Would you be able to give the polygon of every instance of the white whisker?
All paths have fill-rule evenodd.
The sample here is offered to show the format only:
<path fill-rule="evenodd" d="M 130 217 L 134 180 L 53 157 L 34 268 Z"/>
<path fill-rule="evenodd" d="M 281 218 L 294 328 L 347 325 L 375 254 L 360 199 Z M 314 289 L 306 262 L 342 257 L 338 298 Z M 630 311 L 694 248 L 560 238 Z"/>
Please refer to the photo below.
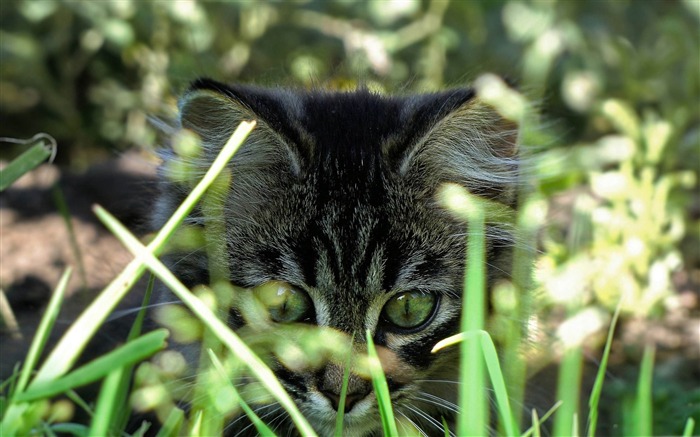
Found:
<path fill-rule="evenodd" d="M 144 307 L 139 306 L 139 307 L 115 311 L 110 314 L 106 321 L 110 322 L 129 315 L 138 312 L 143 308 L 149 309 L 151 308 L 155 308 L 160 306 L 174 304 L 178 304 L 182 301 L 177 300 L 175 301 L 171 301 L 155 303 L 150 304 Z"/>

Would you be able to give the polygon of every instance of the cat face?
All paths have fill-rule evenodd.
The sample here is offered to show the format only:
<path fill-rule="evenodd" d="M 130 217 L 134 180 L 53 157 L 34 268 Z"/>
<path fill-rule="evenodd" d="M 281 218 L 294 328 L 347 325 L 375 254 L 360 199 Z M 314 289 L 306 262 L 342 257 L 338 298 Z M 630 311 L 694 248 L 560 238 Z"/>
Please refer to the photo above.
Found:
<path fill-rule="evenodd" d="M 325 327 L 343 336 L 358 355 L 365 351 L 364 334 L 369 331 L 378 349 L 397 416 L 403 416 L 430 434 L 443 434 L 442 418 L 451 419 L 456 409 L 458 354 L 450 350 L 431 355 L 434 344 L 459 330 L 465 249 L 466 226 L 440 207 L 435 196 L 442 183 L 459 183 L 471 192 L 513 206 L 517 171 L 514 127 L 478 101 L 469 89 L 406 97 L 383 97 L 363 90 L 344 93 L 278 91 L 244 86 L 230 87 L 206 79 L 195 82 L 180 103 L 181 127 L 195 132 L 202 139 L 203 151 L 199 156 L 187 158 L 166 152 L 161 196 L 156 207 L 155 225 L 162 224 L 187 193 L 189 185 L 172 182 L 175 162 L 187 161 L 195 173 L 203 173 L 241 120 L 256 119 L 259 125 L 231 161 L 231 183 L 218 200 L 224 213 L 215 218 L 200 207 L 186 220 L 190 225 L 219 227 L 222 234 L 219 252 L 225 280 L 243 289 L 235 298 L 228 318 L 233 329 L 254 332 L 256 313 L 248 310 L 253 298 L 263 310 L 266 326 L 302 324 Z M 336 358 L 301 369 L 290 369 L 281 358 L 271 356 L 271 366 L 300 409 L 321 435 L 333 434 L 345 366 Z M 361 372 L 350 372 L 344 422 L 348 435 L 370 434 L 382 428 L 371 383 Z M 189 286 L 209 282 L 209 263 L 204 249 L 184 257 L 170 256 L 172 270 Z M 490 281 L 501 275 L 509 255 L 508 233 L 490 226 L 487 253 Z M 234 422 L 231 431 L 244 430 L 243 420 Z"/>

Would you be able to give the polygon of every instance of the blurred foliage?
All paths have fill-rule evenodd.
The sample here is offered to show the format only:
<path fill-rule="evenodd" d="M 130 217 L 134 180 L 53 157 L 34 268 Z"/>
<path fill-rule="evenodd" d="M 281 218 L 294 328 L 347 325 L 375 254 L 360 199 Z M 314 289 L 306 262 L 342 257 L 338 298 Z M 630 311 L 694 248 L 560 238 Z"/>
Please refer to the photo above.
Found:
<path fill-rule="evenodd" d="M 378 92 L 414 92 L 493 82 L 487 71 L 508 79 L 535 107 L 523 119 L 522 141 L 525 156 L 533 149 L 531 190 L 522 201 L 540 216 L 542 253 L 537 256 L 536 283 L 540 297 L 532 327 L 553 318 L 567 319 L 556 333 L 566 343 L 604 329 L 608 313 L 624 295 L 623 310 L 627 315 L 652 316 L 676 305 L 676 275 L 681 269 L 700 275 L 700 0 L 536 1 L 319 0 L 199 2 L 192 0 L 143 2 L 134 0 L 105 1 L 7 0 L 0 2 L 0 137 L 28 138 L 45 131 L 59 143 L 58 162 L 79 171 L 106 155 L 134 147 L 149 149 L 160 144 L 157 118 L 169 124 L 176 116 L 178 95 L 195 77 L 206 76 L 229 82 L 248 82 L 270 86 L 325 87 L 344 90 L 362 84 Z M 180 393 L 152 393 L 163 374 L 181 374 L 181 364 L 163 357 L 164 372 L 148 365 L 139 369 L 136 402 L 152 408 L 153 397 L 177 397 Z M 3 160 L 18 154 L 17 147 L 3 144 L 0 155 Z"/>
<path fill-rule="evenodd" d="M 513 80 L 524 95 L 537 104 L 522 135 L 526 148 L 536 149 L 536 192 L 550 199 L 550 211 L 562 208 L 555 194 L 570 193 L 573 212 L 544 233 L 545 254 L 539 259 L 541 284 L 549 304 L 575 302 L 577 306 L 597 304 L 610 309 L 627 292 L 626 311 L 649 315 L 673 293 L 672 274 L 684 265 L 698 269 L 700 133 L 700 34 L 700 1 L 587 2 L 581 1 L 388 1 L 376 0 L 201 2 L 186 0 L 172 2 L 17 0 L 0 4 L 0 108 L 3 136 L 25 138 L 43 130 L 59 140 L 59 161 L 80 170 L 103 154 L 132 147 L 150 148 L 158 144 L 157 131 L 149 117 L 172 121 L 176 112 L 176 97 L 193 77 L 208 76 L 225 81 L 253 82 L 258 84 L 345 89 L 362 84 L 380 92 L 427 91 L 468 84 L 487 71 Z M 17 151 L 3 146 L 2 159 Z"/>

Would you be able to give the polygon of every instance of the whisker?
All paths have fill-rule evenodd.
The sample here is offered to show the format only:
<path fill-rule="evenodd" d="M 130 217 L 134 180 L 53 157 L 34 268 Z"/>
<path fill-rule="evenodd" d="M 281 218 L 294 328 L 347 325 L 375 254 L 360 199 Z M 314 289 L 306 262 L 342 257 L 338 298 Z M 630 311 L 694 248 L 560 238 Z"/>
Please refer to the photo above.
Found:
<path fill-rule="evenodd" d="M 165 305 L 175 304 L 182 303 L 179 301 L 170 301 L 166 302 L 153 303 L 148 305 L 144 307 L 139 306 L 139 307 L 115 311 L 111 313 L 109 317 L 106 320 L 106 322 L 110 322 L 121 318 L 140 311 L 143 308 L 149 309 Z"/>
<path fill-rule="evenodd" d="M 404 413 L 399 409 L 395 411 L 411 423 L 418 432 L 424 437 L 428 437 L 427 433 L 424 432 L 420 426 L 407 415 Z"/>
<path fill-rule="evenodd" d="M 441 407 L 458 414 L 459 410 L 457 405 L 438 396 L 428 393 L 424 393 L 417 394 L 416 399 L 421 400 L 427 403 Z"/>
<path fill-rule="evenodd" d="M 434 425 L 439 431 L 444 431 L 443 424 L 433 417 L 427 414 L 421 410 L 417 408 L 407 404 L 404 408 L 408 409 L 419 417 L 423 419 L 429 424 Z M 450 429 L 450 436 L 455 436 Z"/>

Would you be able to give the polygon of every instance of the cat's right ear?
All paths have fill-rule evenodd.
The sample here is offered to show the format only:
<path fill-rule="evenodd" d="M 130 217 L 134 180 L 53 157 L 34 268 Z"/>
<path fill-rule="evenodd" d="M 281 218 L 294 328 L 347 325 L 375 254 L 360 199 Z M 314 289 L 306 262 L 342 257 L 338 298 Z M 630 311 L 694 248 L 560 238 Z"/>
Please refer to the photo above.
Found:
<path fill-rule="evenodd" d="M 206 149 L 218 149 L 223 146 L 241 121 L 252 120 L 256 118 L 255 114 L 241 102 L 229 95 L 225 94 L 224 90 L 202 89 L 192 87 L 182 98 L 179 103 L 180 123 L 181 128 L 190 130 L 198 135 Z"/>
<path fill-rule="evenodd" d="M 301 158 L 296 147 L 273 126 L 277 116 L 273 110 L 284 107 L 284 102 L 278 100 L 276 96 L 252 87 L 238 86 L 230 87 L 208 79 L 201 79 L 193 83 L 181 99 L 179 106 L 180 112 L 180 127 L 198 134 L 208 160 L 214 157 L 228 140 L 234 131 L 242 121 L 256 120 L 256 127 L 248 137 L 245 144 L 234 156 L 233 163 L 241 171 L 256 169 L 260 170 L 273 166 L 279 169 L 287 169 L 297 176 L 301 171 Z M 259 110 L 264 99 L 263 111 Z"/>

